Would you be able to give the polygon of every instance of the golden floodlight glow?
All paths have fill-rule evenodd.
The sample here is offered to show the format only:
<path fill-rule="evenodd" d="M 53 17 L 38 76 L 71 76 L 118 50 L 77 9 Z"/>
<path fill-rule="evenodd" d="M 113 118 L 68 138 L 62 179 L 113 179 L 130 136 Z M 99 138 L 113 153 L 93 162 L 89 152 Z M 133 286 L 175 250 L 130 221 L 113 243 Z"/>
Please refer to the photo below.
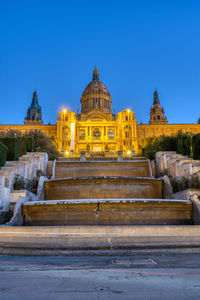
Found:
<path fill-rule="evenodd" d="M 66 113 L 66 109 L 63 109 L 64 115 Z"/>
<path fill-rule="evenodd" d="M 65 153 L 66 156 L 69 156 L 69 152 L 67 150 Z"/>
<path fill-rule="evenodd" d="M 129 151 L 128 149 L 127 154 L 130 155 L 131 153 L 130 149 Z"/>

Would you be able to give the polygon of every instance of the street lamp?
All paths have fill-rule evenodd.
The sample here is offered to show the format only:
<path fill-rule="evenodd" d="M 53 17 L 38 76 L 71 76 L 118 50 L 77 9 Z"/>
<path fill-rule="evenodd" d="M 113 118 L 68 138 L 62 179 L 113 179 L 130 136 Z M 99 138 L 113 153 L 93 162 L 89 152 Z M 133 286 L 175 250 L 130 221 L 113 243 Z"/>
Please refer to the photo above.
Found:
<path fill-rule="evenodd" d="M 64 116 L 64 122 L 65 120 L 66 109 L 63 110 Z"/>
<path fill-rule="evenodd" d="M 62 153 L 64 153 L 64 130 L 65 126 L 63 124 L 62 133 Z M 63 109 L 64 117 L 64 121 L 65 123 L 65 119 L 66 109 Z"/>

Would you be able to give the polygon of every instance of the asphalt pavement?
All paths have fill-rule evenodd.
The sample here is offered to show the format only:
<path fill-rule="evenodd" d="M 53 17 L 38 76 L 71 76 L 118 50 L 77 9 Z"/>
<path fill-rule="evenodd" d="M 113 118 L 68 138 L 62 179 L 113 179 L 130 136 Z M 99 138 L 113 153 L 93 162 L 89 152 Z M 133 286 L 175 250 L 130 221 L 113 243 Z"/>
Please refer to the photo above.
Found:
<path fill-rule="evenodd" d="M 200 254 L 189 254 L 174 254 L 119 256 L 53 256 L 37 256 L 33 257 L 29 256 L 0 256 L 0 300 L 23 300 L 42 299 L 46 300 L 77 299 L 162 299 L 200 299 Z"/>

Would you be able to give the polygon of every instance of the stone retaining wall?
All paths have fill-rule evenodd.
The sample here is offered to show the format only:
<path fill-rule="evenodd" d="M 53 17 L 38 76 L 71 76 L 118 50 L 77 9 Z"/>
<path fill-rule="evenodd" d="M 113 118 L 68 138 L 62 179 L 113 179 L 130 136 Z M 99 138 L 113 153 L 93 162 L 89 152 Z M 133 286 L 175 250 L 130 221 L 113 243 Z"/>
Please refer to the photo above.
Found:
<path fill-rule="evenodd" d="M 64 200 L 62 201 L 41 201 L 26 203 L 23 206 L 23 212 L 25 219 L 25 225 L 37 226 L 38 225 L 43 226 L 88 225 L 149 225 L 176 225 L 193 224 L 193 220 L 192 205 L 190 201 L 161 200 L 149 200 L 123 199 L 107 200 L 103 199 L 99 200 L 85 200 L 84 199 L 77 201 L 73 200 L 69 201 Z"/>
<path fill-rule="evenodd" d="M 87 162 L 88 161 L 82 162 L 65 162 L 57 161 L 56 166 L 55 177 L 58 178 L 74 177 L 91 176 L 130 176 L 147 177 L 151 177 L 149 162 L 144 160 L 140 161 L 118 162 L 117 161 L 113 162 L 93 162 L 95 161 Z"/>
<path fill-rule="evenodd" d="M 137 198 L 162 199 L 163 181 L 161 180 L 151 178 L 129 177 L 107 177 L 86 177 L 70 178 L 56 179 L 49 181 L 44 182 L 45 188 L 46 200 L 73 199 L 97 199 L 132 198 Z"/>

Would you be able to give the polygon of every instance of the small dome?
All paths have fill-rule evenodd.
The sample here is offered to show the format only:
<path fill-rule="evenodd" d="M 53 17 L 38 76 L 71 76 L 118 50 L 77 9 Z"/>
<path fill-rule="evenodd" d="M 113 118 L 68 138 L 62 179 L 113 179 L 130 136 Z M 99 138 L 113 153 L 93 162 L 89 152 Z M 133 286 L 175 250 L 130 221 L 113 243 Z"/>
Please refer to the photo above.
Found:
<path fill-rule="evenodd" d="M 104 84 L 99 80 L 99 70 L 98 72 L 96 65 L 95 68 L 93 72 L 93 79 L 87 86 L 82 94 L 82 97 L 93 94 L 98 94 L 106 95 L 110 97 L 110 94 L 108 90 Z"/>

